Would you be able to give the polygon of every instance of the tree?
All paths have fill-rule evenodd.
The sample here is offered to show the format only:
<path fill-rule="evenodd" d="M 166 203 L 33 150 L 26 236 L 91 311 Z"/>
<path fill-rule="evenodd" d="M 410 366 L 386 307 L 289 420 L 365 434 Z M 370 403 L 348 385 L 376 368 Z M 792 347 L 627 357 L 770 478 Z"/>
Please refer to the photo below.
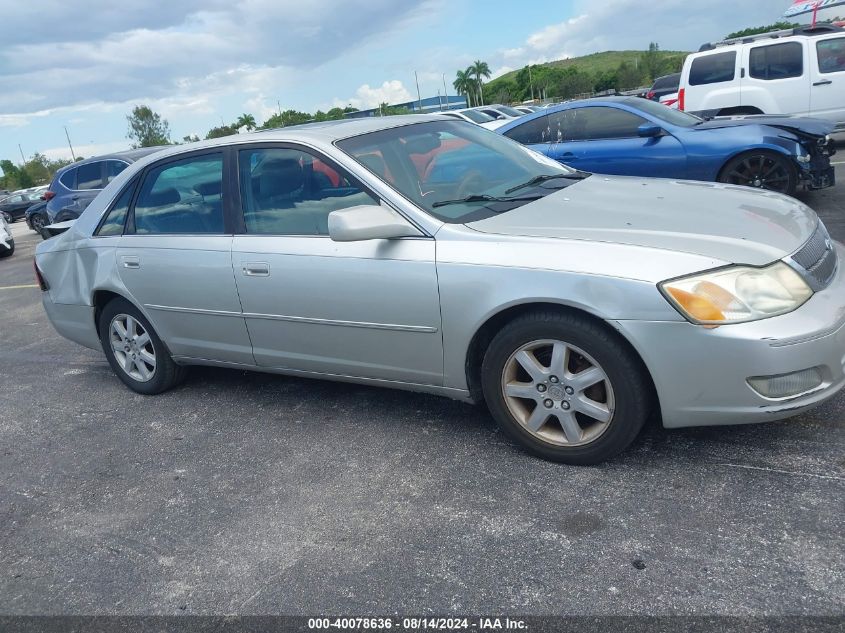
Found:
<path fill-rule="evenodd" d="M 223 125 L 216 127 L 212 128 L 206 135 L 206 140 L 211 139 L 237 134 L 238 132 L 238 127 L 236 123 L 231 125 Z"/>
<path fill-rule="evenodd" d="M 471 73 L 468 69 L 464 71 L 458 70 L 456 73 L 456 78 L 453 82 L 453 86 L 458 93 L 467 97 L 467 105 L 472 107 L 472 91 L 474 84 L 474 80 L 471 75 Z"/>
<path fill-rule="evenodd" d="M 800 26 L 800 24 L 781 21 L 767 26 L 753 27 L 731 33 L 726 36 L 726 39 L 730 39 L 746 37 L 758 34 L 781 30 L 789 30 Z"/>
<path fill-rule="evenodd" d="M 309 113 L 296 111 L 291 109 L 278 114 L 274 114 L 262 124 L 261 129 L 268 129 L 284 127 L 300 124 L 313 120 L 314 117 Z"/>
<path fill-rule="evenodd" d="M 235 124 L 236 128 L 246 127 L 247 131 L 253 130 L 256 126 L 256 122 L 254 116 L 251 114 L 244 113 L 239 116 Z"/>
<path fill-rule="evenodd" d="M 183 142 L 186 143 L 198 142 L 200 140 L 198 136 L 194 134 L 194 135 L 183 136 Z"/>
<path fill-rule="evenodd" d="M 134 106 L 131 115 L 127 115 L 128 127 L 127 138 L 134 139 L 133 148 L 158 146 L 159 145 L 171 145 L 169 123 L 158 114 L 145 105 Z"/>
<path fill-rule="evenodd" d="M 484 104 L 482 85 L 483 87 L 483 78 L 488 78 L 492 75 L 489 66 L 486 61 L 476 60 L 467 70 L 467 72 L 474 76 L 476 81 L 479 94 L 479 106 Z"/>

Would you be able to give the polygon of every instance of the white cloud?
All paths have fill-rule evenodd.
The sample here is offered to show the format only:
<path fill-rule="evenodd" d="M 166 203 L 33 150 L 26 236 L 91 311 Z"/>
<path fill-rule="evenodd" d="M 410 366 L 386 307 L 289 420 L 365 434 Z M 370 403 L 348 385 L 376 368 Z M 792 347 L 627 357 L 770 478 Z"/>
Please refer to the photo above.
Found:
<path fill-rule="evenodd" d="M 717 39 L 734 30 L 775 22 L 783 12 L 785 0 L 756 0 L 737 9 L 735 0 L 710 0 L 706 2 L 690 2 L 686 0 L 664 0 L 648 3 L 641 0 L 576 0 L 573 18 L 546 26 L 529 35 L 521 46 L 501 49 L 491 58 L 503 67 L 520 68 L 528 64 L 535 64 L 608 50 L 646 50 L 650 42 L 656 41 L 665 50 L 696 50 L 703 41 Z"/>
<path fill-rule="evenodd" d="M 415 99 L 400 80 L 387 80 L 379 87 L 374 88 L 366 84 L 359 87 L 354 96 L 347 99 L 335 98 L 330 107 L 345 107 L 349 105 L 359 109 L 368 109 L 377 107 L 382 103 L 394 104 L 411 101 Z"/>
<path fill-rule="evenodd" d="M 89 157 L 112 153 L 129 149 L 131 145 L 129 140 L 106 143 L 74 145 L 74 153 L 76 157 Z M 53 160 L 62 159 L 72 159 L 72 155 L 68 146 L 43 149 L 41 153 Z"/>

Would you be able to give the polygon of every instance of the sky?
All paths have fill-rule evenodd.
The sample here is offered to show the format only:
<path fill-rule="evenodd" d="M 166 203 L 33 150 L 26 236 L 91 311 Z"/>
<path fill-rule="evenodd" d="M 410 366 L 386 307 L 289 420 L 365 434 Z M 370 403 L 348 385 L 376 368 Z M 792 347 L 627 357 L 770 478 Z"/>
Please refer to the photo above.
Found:
<path fill-rule="evenodd" d="M 455 72 L 478 58 L 487 62 L 496 76 L 525 65 L 608 50 L 644 49 L 654 40 L 665 50 L 697 50 L 700 45 L 737 29 L 775 22 L 791 2 L 787 0 L 707 0 L 529 0 L 239 0 L 144 0 L 129 4 L 112 0 L 28 0 L 0 0 L 0 87 L 0 157 L 19 162 L 39 151 L 51 158 L 70 158 L 65 126 L 77 155 L 89 156 L 128 148 L 126 116 L 136 104 L 146 104 L 167 119 L 175 141 L 193 133 L 202 138 L 211 127 L 234 121 L 242 113 L 252 113 L 260 124 L 279 108 L 311 111 L 349 105 L 364 108 L 416 99 L 415 70 L 423 98 L 443 93 L 443 75 L 450 94 Z"/>

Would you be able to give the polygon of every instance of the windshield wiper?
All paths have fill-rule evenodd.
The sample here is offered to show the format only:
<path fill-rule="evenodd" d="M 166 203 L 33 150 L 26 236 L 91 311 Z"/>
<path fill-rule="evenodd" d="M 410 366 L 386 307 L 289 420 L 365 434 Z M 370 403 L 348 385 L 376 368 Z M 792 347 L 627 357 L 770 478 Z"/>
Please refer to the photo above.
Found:
<path fill-rule="evenodd" d="M 564 174 L 542 175 L 537 176 L 526 182 L 507 189 L 504 193 L 508 194 L 523 188 L 534 186 L 550 180 L 557 179 L 581 180 L 587 177 L 589 174 L 578 172 L 571 174 Z"/>
<path fill-rule="evenodd" d="M 544 197 L 544 195 L 538 195 L 519 197 L 508 197 L 492 196 L 484 194 L 475 194 L 461 199 L 448 200 L 436 202 L 432 204 L 432 208 L 440 207 L 454 204 L 480 202 L 510 202 L 533 201 Z"/>

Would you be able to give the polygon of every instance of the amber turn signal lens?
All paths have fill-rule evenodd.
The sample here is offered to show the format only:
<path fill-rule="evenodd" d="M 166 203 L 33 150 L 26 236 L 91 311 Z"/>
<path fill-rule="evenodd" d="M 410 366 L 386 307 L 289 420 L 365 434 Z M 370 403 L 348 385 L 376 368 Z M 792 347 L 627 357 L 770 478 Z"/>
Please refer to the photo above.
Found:
<path fill-rule="evenodd" d="M 708 299 L 676 288 L 666 288 L 668 292 L 677 303 L 692 317 L 700 321 L 724 321 L 725 317 L 721 310 Z"/>

